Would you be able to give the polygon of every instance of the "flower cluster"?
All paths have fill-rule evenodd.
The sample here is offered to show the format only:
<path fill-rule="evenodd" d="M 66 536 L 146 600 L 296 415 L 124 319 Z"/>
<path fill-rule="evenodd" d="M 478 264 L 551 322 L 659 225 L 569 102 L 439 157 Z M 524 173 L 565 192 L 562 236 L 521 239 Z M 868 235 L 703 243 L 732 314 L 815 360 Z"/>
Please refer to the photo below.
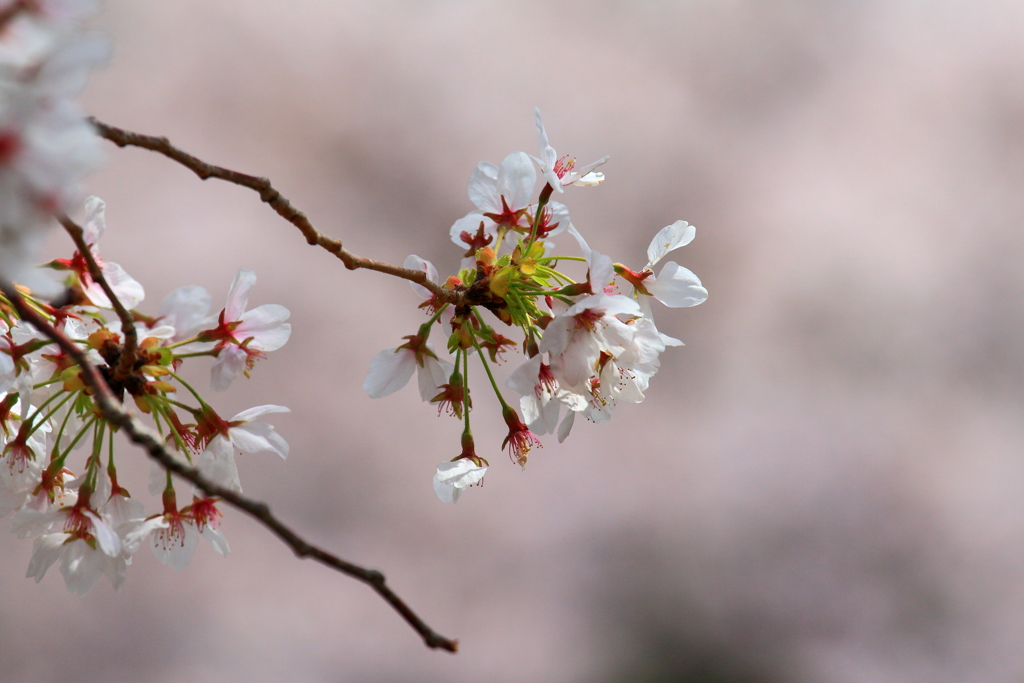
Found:
<path fill-rule="evenodd" d="M 89 71 L 106 59 L 106 43 L 79 31 L 79 23 L 95 4 L 86 0 L 0 0 L 0 277 L 34 287 L 38 290 L 55 289 L 52 282 L 38 276 L 39 272 L 29 268 L 45 236 L 44 228 L 52 222 L 53 215 L 67 213 L 81 201 L 80 186 L 84 175 L 100 161 L 99 139 L 73 100 L 84 86 Z"/>
<path fill-rule="evenodd" d="M 570 219 L 568 207 L 551 198 L 569 186 L 596 186 L 604 180 L 603 174 L 594 170 L 608 160 L 608 156 L 579 168 L 571 157 L 559 157 L 549 142 L 539 111 L 535 112 L 540 151 L 537 157 L 514 151 L 497 166 L 482 161 L 471 175 L 468 195 L 476 209 L 454 223 L 450 231 L 451 240 L 464 252 L 460 271 L 441 283 L 435 266 L 417 256 L 409 256 L 404 267 L 424 272 L 428 280 L 442 286 L 442 295 L 412 284 L 431 317 L 404 344 L 380 352 L 371 362 L 364 389 L 375 399 L 399 390 L 417 373 L 420 396 L 464 422 L 461 454 L 437 467 L 433 485 L 440 500 L 455 503 L 465 488 L 482 482 L 488 462 L 476 454 L 470 423 L 469 357 L 475 355 L 484 368 L 509 430 L 503 444 L 513 461 L 525 467 L 530 449 L 541 446 L 538 435 L 555 434 L 561 443 L 579 416 L 596 423 L 608 421 L 619 402 L 643 402 L 649 382 L 659 368 L 659 355 L 668 347 L 683 343 L 658 331 L 652 313 L 651 298 L 673 309 L 701 304 L 708 296 L 696 274 L 670 260 L 655 275 L 654 267 L 672 251 L 693 241 L 696 229 L 682 220 L 660 229 L 649 245 L 646 265 L 635 271 L 590 247 Z M 520 395 L 518 411 L 505 400 L 490 367 L 505 354 L 521 347 L 526 360 L 513 371 L 505 384 Z M 429 337 L 436 324 L 444 328 L 453 363 L 439 358 Z M 564 233 L 574 237 L 582 256 L 560 255 L 551 239 Z M 572 279 L 561 264 L 575 262 L 586 263 L 586 277 Z M 494 328 L 495 322 L 522 330 L 521 343 L 504 336 Z M 543 185 L 537 194 L 538 170 Z"/>
<path fill-rule="evenodd" d="M 117 475 L 114 440 L 116 429 L 104 417 L 78 366 L 57 345 L 18 314 L 8 299 L 0 298 L 0 517 L 12 515 L 14 533 L 35 539 L 27 576 L 40 580 L 53 564 L 58 564 L 70 591 L 83 595 L 104 575 L 119 589 L 133 554 L 147 541 L 160 561 L 180 570 L 188 563 L 201 535 L 222 555 L 229 550 L 220 528 L 219 500 L 193 490 L 154 462 L 148 488 L 160 503 L 153 510 L 131 495 Z M 241 490 L 235 455 L 267 451 L 286 458 L 289 445 L 260 417 L 288 409 L 270 404 L 252 408 L 225 420 L 180 375 L 182 364 L 195 357 L 212 357 L 211 385 L 221 391 L 268 353 L 281 347 L 289 338 L 288 309 L 268 304 L 246 311 L 248 298 L 257 278 L 251 270 L 238 270 L 222 310 L 211 316 L 211 296 L 201 287 L 183 287 L 166 295 L 157 314 L 150 317 L 134 310 L 144 300 L 144 288 L 117 264 L 102 261 L 96 248 L 105 228 L 104 203 L 95 197 L 87 199 L 81 237 L 87 251 L 45 264 L 63 282 L 64 294 L 47 304 L 21 285 L 22 298 L 54 327 L 84 350 L 117 398 L 149 416 L 169 448 L 213 482 L 230 489 Z M 130 310 L 125 321 L 109 313 L 115 302 Z M 81 452 L 81 462 L 72 462 L 75 451 Z"/>

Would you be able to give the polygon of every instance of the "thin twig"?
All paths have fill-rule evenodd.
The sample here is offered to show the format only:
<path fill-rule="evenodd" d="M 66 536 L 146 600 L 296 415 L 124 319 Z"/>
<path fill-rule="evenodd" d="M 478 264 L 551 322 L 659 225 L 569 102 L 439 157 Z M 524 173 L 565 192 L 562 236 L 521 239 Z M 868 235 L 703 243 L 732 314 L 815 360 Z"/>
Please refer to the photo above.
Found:
<path fill-rule="evenodd" d="M 122 330 L 125 340 L 118 364 L 114 371 L 114 377 L 118 380 L 124 380 L 133 372 L 135 364 L 138 338 L 133 316 L 124 307 L 105 278 L 89 246 L 85 241 L 83 229 L 66 216 L 58 216 L 58 220 L 71 237 L 75 244 L 79 253 L 84 259 L 93 281 L 98 283 L 108 298 L 122 325 Z"/>
<path fill-rule="evenodd" d="M 262 201 L 266 203 L 282 217 L 300 230 L 308 244 L 322 247 L 340 259 L 349 270 L 367 269 L 406 279 L 424 286 L 442 303 L 462 304 L 465 297 L 461 291 L 445 289 L 428 279 L 423 271 L 409 269 L 358 256 L 344 248 L 341 241 L 327 236 L 315 228 L 304 213 L 299 210 L 272 185 L 269 179 L 246 174 L 210 164 L 176 147 L 165 137 L 144 135 L 109 125 L 90 116 L 89 121 L 96 129 L 100 136 L 120 147 L 133 146 L 159 153 L 179 163 L 192 171 L 201 179 L 215 178 L 251 189 L 258 193 Z"/>
<path fill-rule="evenodd" d="M 381 572 L 352 564 L 306 541 L 275 517 L 265 503 L 256 501 L 210 481 L 196 469 L 177 460 L 165 446 L 160 435 L 147 427 L 130 414 L 115 397 L 95 366 L 89 361 L 84 351 L 62 332 L 31 308 L 11 283 L 2 281 L 0 288 L 19 314 L 57 344 L 72 358 L 81 369 L 84 383 L 92 390 L 96 401 L 105 419 L 113 425 L 124 429 L 131 441 L 140 446 L 166 469 L 190 481 L 209 496 L 219 498 L 254 518 L 288 545 L 299 558 L 311 558 L 329 567 L 369 585 L 405 619 L 420 635 L 427 647 L 457 652 L 458 641 L 444 637 L 434 631 L 405 604 L 386 584 L 385 578 Z"/>

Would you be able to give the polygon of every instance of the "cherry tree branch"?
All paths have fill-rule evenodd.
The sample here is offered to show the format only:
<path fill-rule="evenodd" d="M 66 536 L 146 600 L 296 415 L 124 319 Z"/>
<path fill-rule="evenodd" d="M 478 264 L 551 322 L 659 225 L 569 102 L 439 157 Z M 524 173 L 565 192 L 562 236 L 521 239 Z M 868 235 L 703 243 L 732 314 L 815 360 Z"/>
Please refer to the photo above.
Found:
<path fill-rule="evenodd" d="M 384 575 L 376 570 L 364 568 L 346 561 L 304 540 L 272 514 L 267 504 L 249 498 L 209 480 L 196 469 L 178 461 L 166 447 L 160 435 L 147 427 L 125 409 L 81 348 L 31 307 L 11 283 L 0 280 L 0 289 L 24 320 L 28 321 L 67 353 L 81 369 L 83 382 L 92 390 L 96 402 L 105 419 L 112 425 L 123 429 L 131 441 L 142 448 L 165 468 L 191 482 L 209 496 L 221 499 L 255 519 L 283 541 L 301 559 L 311 558 L 341 573 L 367 584 L 397 611 L 421 637 L 428 647 L 456 653 L 459 641 L 444 637 L 434 631 L 406 605 L 404 601 L 387 586 Z"/>
<path fill-rule="evenodd" d="M 117 367 L 114 370 L 116 379 L 122 380 L 131 374 L 137 357 L 136 353 L 138 340 L 137 332 L 132 314 L 126 310 L 105 278 L 89 246 L 85 241 L 83 229 L 66 216 L 58 216 L 58 220 L 68 233 L 74 242 L 79 253 L 85 261 L 90 275 L 94 282 L 98 283 L 108 298 L 121 323 L 125 341 Z"/>
<path fill-rule="evenodd" d="M 100 136 L 122 148 L 128 146 L 140 147 L 163 155 L 190 169 L 202 180 L 215 178 L 251 189 L 283 218 L 298 228 L 310 245 L 320 246 L 340 259 L 349 270 L 367 269 L 409 280 L 425 287 L 443 303 L 462 304 L 465 297 L 462 291 L 444 289 L 428 279 L 423 271 L 409 269 L 358 256 L 344 248 L 340 240 L 327 236 L 315 228 L 304 212 L 300 211 L 272 185 L 269 179 L 242 173 L 208 163 L 174 146 L 167 137 L 152 136 L 140 134 L 103 123 L 91 116 L 89 120 Z"/>

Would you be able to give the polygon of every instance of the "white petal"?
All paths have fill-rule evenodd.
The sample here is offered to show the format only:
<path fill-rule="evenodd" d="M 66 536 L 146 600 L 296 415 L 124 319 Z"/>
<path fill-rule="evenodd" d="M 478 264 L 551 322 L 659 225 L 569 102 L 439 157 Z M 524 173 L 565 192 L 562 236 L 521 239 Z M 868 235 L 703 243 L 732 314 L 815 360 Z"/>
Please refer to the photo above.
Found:
<path fill-rule="evenodd" d="M 640 308 L 636 301 L 623 295 L 607 295 L 600 292 L 580 300 L 568 309 L 564 315 L 570 317 L 578 315 L 589 309 L 601 311 L 606 315 L 623 315 L 634 316 L 640 314 Z"/>
<path fill-rule="evenodd" d="M 562 443 L 568 436 L 574 423 L 575 416 L 576 412 L 570 410 L 565 417 L 559 427 L 557 437 L 559 443 Z"/>
<path fill-rule="evenodd" d="M 229 553 L 229 546 L 227 541 L 222 532 L 207 525 L 202 532 L 202 537 L 209 541 L 215 550 L 224 557 Z"/>
<path fill-rule="evenodd" d="M 437 270 L 430 262 L 415 255 L 410 255 L 405 259 L 404 266 L 406 269 L 421 271 L 425 272 L 429 281 L 436 283 L 438 282 L 438 274 Z M 431 298 L 432 294 L 429 290 L 422 285 L 410 281 L 409 283 L 415 293 L 419 296 L 426 299 Z"/>
<path fill-rule="evenodd" d="M 85 201 L 85 207 L 86 215 L 83 221 L 83 238 L 87 245 L 94 246 L 101 238 L 105 230 L 105 202 L 101 199 L 94 196 L 90 196 Z"/>
<path fill-rule="evenodd" d="M 600 294 L 604 289 L 608 285 L 613 281 L 615 275 L 613 263 L 610 257 L 600 254 L 597 250 L 593 250 L 587 255 L 587 260 L 590 276 L 591 287 L 595 294 Z"/>
<path fill-rule="evenodd" d="M 190 524 L 185 524 L 183 528 L 183 534 L 169 535 L 170 528 L 157 529 L 151 536 L 151 546 L 158 561 L 179 571 L 185 568 L 190 561 L 200 537 L 198 530 Z"/>
<path fill-rule="evenodd" d="M 90 561 L 90 556 L 96 554 L 83 540 L 78 539 L 66 545 L 61 557 L 60 570 L 64 578 L 67 589 L 71 592 L 78 595 L 84 595 L 92 588 L 102 575 L 102 568 L 94 561 Z"/>
<path fill-rule="evenodd" d="M 497 191 L 499 195 L 504 196 L 509 208 L 514 211 L 527 207 L 532 200 L 534 187 L 536 183 L 536 174 L 533 164 L 528 156 L 522 152 L 513 152 L 504 159 L 499 168 L 497 182 Z M 496 212 L 501 212 L 503 208 L 499 205 Z"/>
<path fill-rule="evenodd" d="M 198 286 L 187 286 L 173 290 L 162 300 L 158 316 L 175 329 L 176 339 L 180 340 L 188 338 L 196 332 L 206 319 L 212 302 L 210 294 L 203 288 Z"/>
<path fill-rule="evenodd" d="M 274 351 L 282 347 L 290 338 L 291 326 L 285 322 L 290 316 L 290 311 L 286 307 L 275 304 L 265 304 L 246 312 L 241 317 L 241 323 L 233 332 L 234 337 L 242 342 L 251 337 L 250 348 L 267 352 Z"/>
<path fill-rule="evenodd" d="M 14 385 L 15 379 L 15 365 L 12 357 L 0 349 L 0 394 L 6 394 L 10 388 Z"/>
<path fill-rule="evenodd" d="M 590 172 L 574 180 L 571 184 L 575 186 L 587 187 L 592 186 L 596 186 L 602 183 L 605 179 L 604 173 L 599 172 Z M 609 158 L 605 156 L 604 161 L 605 161 Z"/>
<path fill-rule="evenodd" d="M 669 336 L 659 332 L 660 339 L 666 347 L 675 347 L 684 346 L 684 343 L 680 340 L 676 338 Z"/>
<path fill-rule="evenodd" d="M 557 158 L 557 153 L 549 143 L 548 139 L 539 108 L 535 108 L 535 121 L 538 132 L 538 144 L 540 151 L 540 158 L 532 157 L 542 171 L 545 181 L 552 186 L 555 191 L 564 192 L 561 181 L 554 172 L 553 168 Z"/>
<path fill-rule="evenodd" d="M 538 146 L 542 153 L 542 155 L 545 150 L 550 148 L 549 141 L 542 119 L 541 113 L 539 107 L 535 107 L 535 122 L 538 133 Z"/>
<path fill-rule="evenodd" d="M 134 554 L 139 548 L 144 540 L 153 532 L 159 529 L 167 528 L 167 522 L 161 517 L 157 517 L 150 519 L 141 521 L 133 524 L 130 529 L 126 530 L 122 538 L 122 548 L 130 555 Z"/>
<path fill-rule="evenodd" d="M 538 434 L 550 434 L 555 432 L 557 426 L 562 404 L 559 401 L 550 399 L 540 404 L 540 413 L 535 423 L 537 427 L 535 430 L 532 424 L 527 423 L 531 430 Z"/>
<path fill-rule="evenodd" d="M 578 242 L 585 256 L 589 258 L 591 250 L 586 241 L 574 226 L 570 225 L 567 230 Z"/>
<path fill-rule="evenodd" d="M 464 241 L 461 236 L 463 232 L 468 233 L 472 237 L 476 235 L 482 222 L 484 226 L 484 234 L 492 237 L 492 246 L 493 244 L 493 239 L 496 235 L 496 224 L 491 219 L 484 216 L 481 213 L 473 212 L 457 220 L 450 229 L 450 237 L 454 243 L 464 249 L 469 249 L 469 244 Z"/>
<path fill-rule="evenodd" d="M 695 238 L 695 227 L 681 220 L 660 230 L 655 236 L 649 246 L 647 252 L 649 260 L 646 269 L 655 264 L 668 253 L 675 249 L 689 244 Z"/>
<path fill-rule="evenodd" d="M 260 420 L 233 427 L 229 431 L 231 441 L 241 452 L 246 453 L 272 452 L 278 455 L 283 459 L 287 458 L 289 451 L 288 443 L 275 431 L 273 426 Z"/>
<path fill-rule="evenodd" d="M 101 269 L 104 277 L 118 299 L 127 310 L 135 309 L 143 300 L 145 296 L 143 286 L 129 275 L 120 265 L 110 262 L 106 262 Z M 102 306 L 97 301 L 97 306 L 106 307 L 110 307 L 109 298 L 106 306 Z"/>
<path fill-rule="evenodd" d="M 497 181 L 499 170 L 494 164 L 487 162 L 480 162 L 471 175 L 468 189 L 469 199 L 481 212 L 494 213 L 500 213 L 501 208 L 497 185 Z"/>
<path fill-rule="evenodd" d="M 207 447 L 199 457 L 198 466 L 199 472 L 215 483 L 235 491 L 241 491 L 240 481 L 234 454 L 234 445 L 222 436 L 218 436 L 211 440 Z"/>
<path fill-rule="evenodd" d="M 211 387 L 217 391 L 223 391 L 229 388 L 234 379 L 244 371 L 247 360 L 247 354 L 236 346 L 228 346 L 221 349 L 211 368 Z"/>
<path fill-rule="evenodd" d="M 573 324 L 572 316 L 560 315 L 550 322 L 544 331 L 539 348 L 542 353 L 547 352 L 553 358 L 564 353 L 571 340 L 569 326 Z"/>
<path fill-rule="evenodd" d="M 552 237 L 561 233 L 570 227 L 571 223 L 568 209 L 564 204 L 554 201 L 549 201 L 546 207 L 551 211 L 550 225 L 558 225 L 547 233 L 547 237 Z M 547 243 L 549 252 L 553 243 Z"/>
<path fill-rule="evenodd" d="M 239 413 L 230 419 L 229 422 L 236 422 L 240 421 L 247 422 L 254 420 L 266 414 L 281 413 L 291 413 L 290 409 L 284 406 L 275 405 L 271 404 L 267 404 L 247 409 Z"/>
<path fill-rule="evenodd" d="M 63 550 L 64 543 L 71 537 L 67 533 L 56 533 L 37 537 L 33 543 L 33 552 L 25 578 L 34 578 L 36 582 L 40 582 L 48 569 L 60 556 Z"/>
<path fill-rule="evenodd" d="M 540 367 L 542 362 L 542 356 L 538 354 L 521 365 L 516 370 L 512 372 L 505 384 L 524 396 L 535 396 L 535 388 L 539 380 Z"/>
<path fill-rule="evenodd" d="M 487 467 L 478 467 L 470 459 L 460 459 L 454 462 L 443 462 L 438 465 L 433 482 L 434 490 L 442 502 L 457 502 L 462 490 L 469 486 L 479 483 L 483 478 L 486 472 Z"/>
<path fill-rule="evenodd" d="M 363 388 L 371 398 L 379 398 L 395 392 L 404 387 L 412 376 L 417 366 L 414 352 L 408 349 L 385 349 L 376 355 L 371 361 L 370 366 Z"/>
<path fill-rule="evenodd" d="M 246 307 L 249 295 L 256 282 L 256 273 L 250 269 L 240 268 L 237 273 L 230 287 L 224 311 L 225 322 L 231 322 L 239 320 Z"/>
<path fill-rule="evenodd" d="M 419 390 L 422 400 L 428 402 L 440 392 L 441 385 L 446 384 L 454 368 L 453 364 L 444 361 L 440 361 L 429 356 L 425 356 L 423 367 L 417 367 L 417 374 Z"/>
<path fill-rule="evenodd" d="M 577 186 L 595 186 L 604 181 L 604 173 L 594 173 L 593 170 L 607 162 L 611 157 L 606 155 L 598 160 L 578 168 L 574 169 L 573 176 L 576 178 L 570 183 Z"/>
<path fill-rule="evenodd" d="M 668 307 L 688 307 L 700 304 L 707 299 L 708 293 L 694 273 L 670 260 L 665 265 L 655 280 L 647 285 L 648 290 L 656 298 Z"/>
<path fill-rule="evenodd" d="M 121 550 L 120 540 L 116 533 L 110 528 L 106 522 L 92 512 L 86 510 L 84 513 L 92 522 L 93 527 L 92 532 L 97 542 L 97 546 L 102 552 L 110 557 L 115 557 L 120 554 Z"/>

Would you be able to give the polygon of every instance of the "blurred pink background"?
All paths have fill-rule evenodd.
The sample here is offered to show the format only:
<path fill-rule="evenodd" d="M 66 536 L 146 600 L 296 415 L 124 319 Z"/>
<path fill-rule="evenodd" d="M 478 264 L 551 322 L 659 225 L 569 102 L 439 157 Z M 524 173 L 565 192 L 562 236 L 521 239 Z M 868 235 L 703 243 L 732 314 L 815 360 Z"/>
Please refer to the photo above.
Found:
<path fill-rule="evenodd" d="M 86 91 L 85 107 L 104 122 L 170 139 L 208 161 L 269 178 L 321 228 L 358 254 L 397 263 L 413 252 L 451 273 L 459 259 L 447 228 L 469 210 L 465 185 L 476 162 L 536 149 L 532 107 L 540 106 L 555 148 L 584 162 L 610 153 L 604 186 L 565 193 L 574 221 L 593 246 L 636 268 L 656 230 L 680 218 L 697 225 L 697 239 L 675 259 L 700 275 L 711 297 L 696 309 L 657 311 L 659 326 L 688 344 L 666 354 L 644 405 L 620 407 L 610 425 L 579 424 L 564 445 L 549 437 L 523 473 L 498 450 L 505 431 L 480 385 L 474 425 L 479 452 L 492 462 L 485 484 L 451 506 L 438 502 L 429 483 L 437 463 L 457 455 L 459 426 L 420 402 L 413 387 L 374 402 L 360 390 L 370 358 L 423 322 L 407 283 L 366 271 L 348 272 L 242 188 L 199 179 L 161 156 L 112 147 L 89 189 L 109 202 L 103 257 L 121 264 L 147 287 L 146 313 L 177 285 L 203 284 L 219 306 L 237 267 L 253 267 L 260 278 L 251 302 L 285 304 L 292 310 L 293 340 L 216 401 L 223 415 L 266 402 L 293 408 L 273 421 L 293 448 L 287 463 L 265 454 L 240 461 L 243 485 L 302 533 L 352 561 L 384 570 L 394 588 L 435 630 L 462 640 L 458 656 L 432 651 L 367 587 L 293 556 L 253 522 L 229 510 L 224 527 L 233 551 L 225 560 L 203 543 L 186 571 L 175 573 L 140 551 L 120 594 L 104 582 L 81 600 L 67 593 L 56 568 L 38 585 L 23 578 L 32 543 L 0 534 L 0 679 L 13 683 L 143 681 L 162 683 L 392 681 L 606 683 L 622 681 L 1017 681 L 1024 677 L 1024 193 L 1024 5 L 1018 2 L 783 0 L 540 2 L 347 1 L 107 1 L 93 25 L 112 39 L 113 58 Z M 144 458 L 135 463 L 125 485 L 146 501 Z M 52 257 L 69 251 L 55 235 Z"/>

